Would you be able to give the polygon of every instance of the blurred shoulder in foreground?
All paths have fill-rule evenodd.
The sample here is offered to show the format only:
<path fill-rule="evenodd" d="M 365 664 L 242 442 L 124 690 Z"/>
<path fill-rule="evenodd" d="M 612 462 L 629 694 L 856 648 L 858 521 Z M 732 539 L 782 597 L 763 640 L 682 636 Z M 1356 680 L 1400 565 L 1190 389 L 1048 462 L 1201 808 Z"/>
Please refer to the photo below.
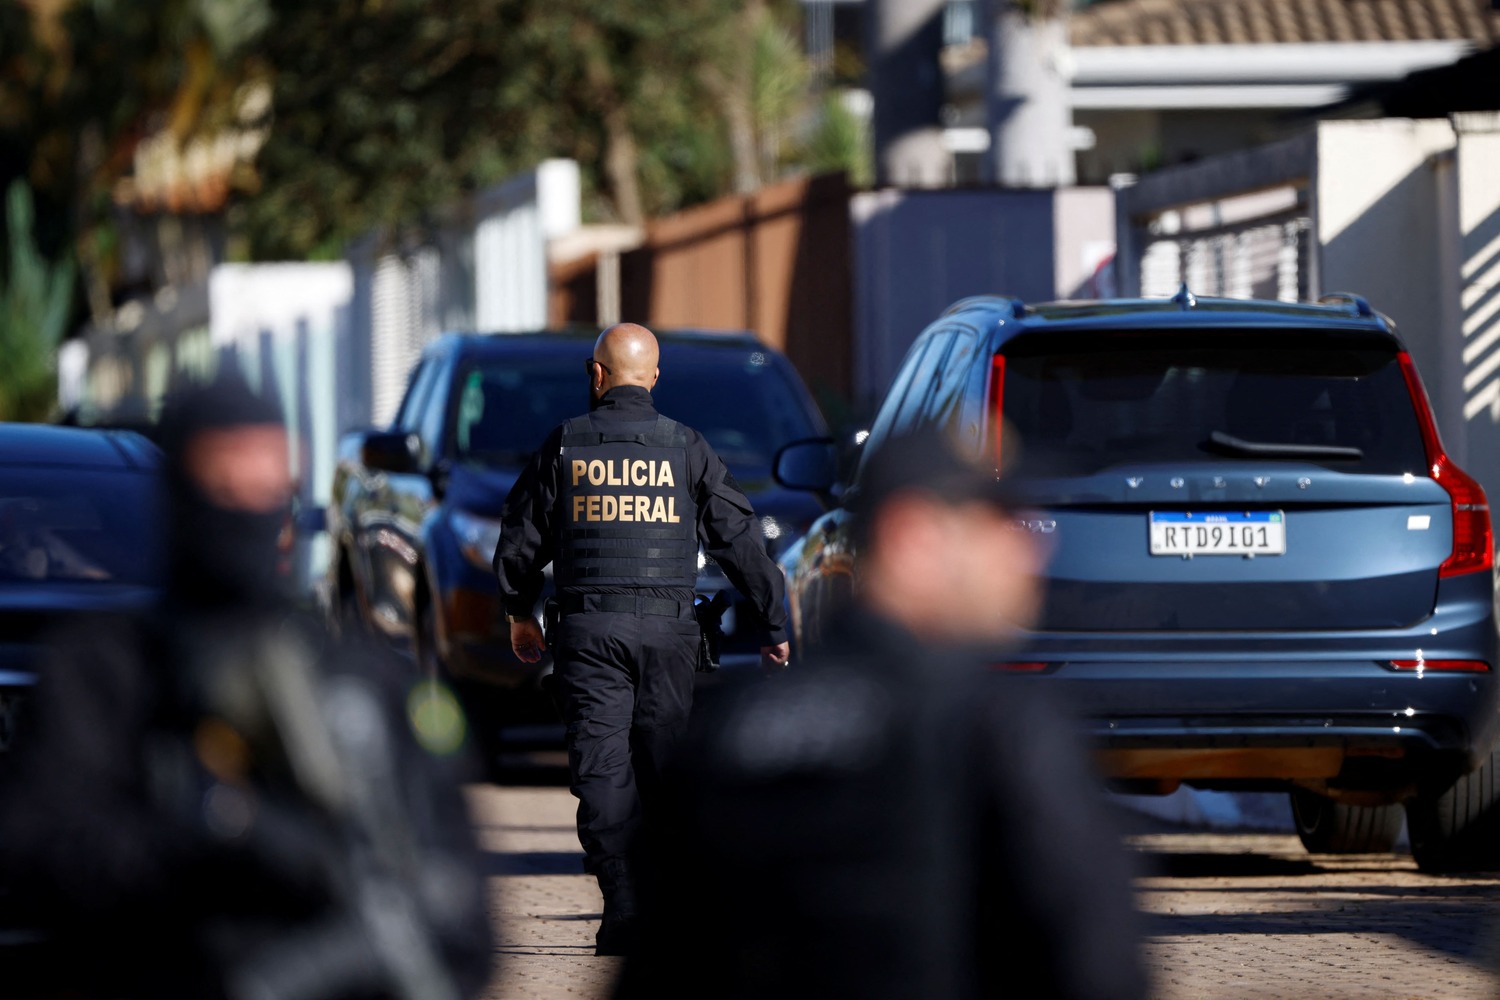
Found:
<path fill-rule="evenodd" d="M 721 997 L 992 997 L 1138 998 L 1146 995 L 1139 917 L 1132 898 L 1132 867 L 1079 732 L 1067 715 L 1021 679 L 994 670 L 1037 610 L 1035 575 L 1044 557 L 1029 534 L 1017 531 L 1003 481 L 970 468 L 940 438 L 892 441 L 866 468 L 857 512 L 861 552 L 856 600 L 823 647 L 790 672 L 725 688 L 705 698 L 670 781 L 668 839 L 653 860 L 644 946 L 628 960 L 617 993 L 643 998 L 685 989 Z"/>
<path fill-rule="evenodd" d="M 184 391 L 163 413 L 167 519 L 152 526 L 166 552 L 167 579 L 158 605 L 143 615 L 106 617 L 57 637 L 40 664 L 38 683 L 4 773 L 7 808 L 0 817 L 6 883 L 49 942 L 51 986 L 69 986 L 87 997 L 464 997 L 477 995 L 489 977 L 493 951 L 480 859 L 461 794 L 461 782 L 472 776 L 461 712 L 451 694 L 387 652 L 353 639 L 336 640 L 287 598 L 281 546 L 291 496 L 285 434 L 276 408 L 233 377 Z"/>

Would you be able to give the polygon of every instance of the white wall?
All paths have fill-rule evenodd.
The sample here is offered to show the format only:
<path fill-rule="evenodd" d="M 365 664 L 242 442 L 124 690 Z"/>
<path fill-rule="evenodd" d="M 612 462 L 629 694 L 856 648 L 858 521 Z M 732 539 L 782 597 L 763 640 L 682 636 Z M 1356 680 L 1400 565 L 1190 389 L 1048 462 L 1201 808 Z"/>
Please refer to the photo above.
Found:
<path fill-rule="evenodd" d="M 1487 414 L 1492 422 L 1500 420 L 1500 115 L 1458 115 L 1456 163 L 1457 222 L 1456 273 L 1459 299 L 1460 327 L 1464 341 L 1464 418 L 1470 421 Z"/>
<path fill-rule="evenodd" d="M 1054 296 L 1058 298 L 1099 298 L 1110 296 L 1112 282 L 1105 277 L 1113 272 L 1109 265 L 1115 251 L 1115 202 L 1113 189 L 1105 187 L 1072 187 L 1057 190 L 1054 202 L 1053 222 L 1055 237 L 1054 264 Z"/>
<path fill-rule="evenodd" d="M 352 269 L 345 263 L 223 264 L 213 269 L 209 280 L 210 339 L 222 362 L 232 357 L 258 390 L 273 382 L 285 416 L 292 449 L 292 471 L 299 481 L 299 497 L 304 503 L 323 507 L 329 500 L 338 431 L 336 405 L 342 388 L 338 370 L 338 349 L 347 336 L 348 311 L 353 290 Z M 297 571 L 303 586 L 320 577 L 327 563 L 322 539 L 305 553 Z"/>
<path fill-rule="evenodd" d="M 1381 202 L 1393 195 L 1400 183 L 1426 164 L 1432 156 L 1454 147 L 1452 127 L 1445 120 L 1380 119 L 1324 122 L 1318 127 L 1318 169 L 1319 238 L 1326 245 L 1380 206 Z M 1408 199 L 1400 208 L 1415 208 Z M 1378 253 L 1381 248 L 1372 246 L 1367 249 Z"/>
<path fill-rule="evenodd" d="M 1374 308 L 1393 318 L 1436 399 L 1440 427 L 1446 436 L 1459 437 L 1450 375 L 1461 351 L 1457 331 L 1445 328 L 1442 259 L 1441 158 L 1455 146 L 1452 128 L 1446 120 L 1383 119 L 1379 120 L 1324 122 L 1318 128 L 1314 205 L 1318 246 L 1318 293 L 1353 292 L 1365 296 Z"/>
<path fill-rule="evenodd" d="M 1316 197 L 1322 291 L 1357 291 L 1395 321 L 1428 385 L 1446 450 L 1494 496 L 1500 495 L 1500 114 L 1455 115 L 1454 120 L 1385 120 L 1323 123 L 1319 128 Z"/>
<path fill-rule="evenodd" d="M 581 225 L 581 178 L 577 161 L 555 159 L 545 161 L 535 170 L 513 178 L 480 194 L 476 199 L 477 222 L 474 232 L 474 325 L 479 331 L 537 331 L 547 323 L 547 244 L 550 239 L 569 234 Z"/>

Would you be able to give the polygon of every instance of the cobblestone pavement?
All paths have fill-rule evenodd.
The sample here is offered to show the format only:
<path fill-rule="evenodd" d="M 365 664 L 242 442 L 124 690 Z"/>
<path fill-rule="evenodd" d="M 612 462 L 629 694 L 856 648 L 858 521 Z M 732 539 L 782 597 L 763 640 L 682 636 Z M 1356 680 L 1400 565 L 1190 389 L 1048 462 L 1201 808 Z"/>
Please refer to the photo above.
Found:
<path fill-rule="evenodd" d="M 1420 875 L 1409 855 L 1340 857 L 1307 855 L 1294 835 L 1181 830 L 1142 821 L 1131 841 L 1141 857 L 1140 905 L 1150 918 L 1146 955 L 1160 1000 L 1497 1000 L 1500 986 L 1494 973 L 1500 950 L 1500 876 L 1439 878 Z M 474 787 L 471 800 L 482 843 L 491 853 L 500 968 L 487 999 L 605 998 L 617 969 L 615 960 L 594 958 L 591 946 L 602 902 L 592 879 L 582 874 L 580 850 L 574 829 L 574 801 L 564 787 Z"/>
<path fill-rule="evenodd" d="M 607 997 L 619 960 L 594 957 L 594 937 L 603 902 L 593 878 L 584 874 L 574 815 L 575 801 L 565 787 L 475 786 L 469 799 L 482 847 L 490 853 L 492 877 L 492 910 L 498 923 L 498 974 L 485 996 L 497 1000 L 547 1000 Z"/>
<path fill-rule="evenodd" d="M 1309 856 L 1294 835 L 1213 833 L 1174 830 L 1133 837 L 1149 875 L 1140 881 L 1140 905 L 1151 917 L 1147 956 L 1156 984 L 1155 996 L 1172 1000 L 1194 998 L 1332 1000 L 1492 1000 L 1500 995 L 1496 959 L 1500 952 L 1500 876 L 1434 877 L 1419 874 L 1410 855 Z"/>

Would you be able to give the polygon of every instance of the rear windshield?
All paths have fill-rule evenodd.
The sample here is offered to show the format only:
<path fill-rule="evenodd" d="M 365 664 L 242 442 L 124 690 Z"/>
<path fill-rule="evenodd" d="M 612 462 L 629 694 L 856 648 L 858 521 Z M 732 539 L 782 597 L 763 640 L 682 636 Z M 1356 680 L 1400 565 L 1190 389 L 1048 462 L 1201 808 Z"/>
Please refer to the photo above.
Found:
<path fill-rule="evenodd" d="M 1150 462 L 1298 460 L 1344 471 L 1377 474 L 1420 472 L 1426 463 L 1421 433 L 1393 345 L 1385 339 L 1314 331 L 1273 332 L 1208 330 L 1170 333 L 1110 332 L 1083 335 L 1035 333 L 1019 337 L 1005 347 L 1004 417 L 1019 437 L 1021 467 L 1031 475 L 1085 474 L 1118 464 Z"/>

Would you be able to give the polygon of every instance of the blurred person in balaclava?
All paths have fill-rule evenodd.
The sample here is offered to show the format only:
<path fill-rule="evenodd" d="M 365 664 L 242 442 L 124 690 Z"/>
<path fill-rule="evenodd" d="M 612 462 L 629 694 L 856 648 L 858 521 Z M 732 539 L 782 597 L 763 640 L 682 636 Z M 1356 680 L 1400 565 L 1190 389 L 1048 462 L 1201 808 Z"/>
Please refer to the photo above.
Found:
<path fill-rule="evenodd" d="M 1044 547 L 1017 523 L 1026 510 L 1007 479 L 979 465 L 943 433 L 923 429 L 879 443 L 862 464 L 848 522 L 857 553 L 853 603 L 835 618 L 825 642 L 784 675 L 723 687 L 696 718 L 667 784 L 665 827 L 674 863 L 650 894 L 642 946 L 626 963 L 615 997 L 711 996 L 718 1000 L 1032 997 L 1074 1000 L 1138 1000 L 1148 993 L 1131 881 L 1133 869 L 1078 728 L 1023 676 L 995 669 L 1016 657 L 1016 643 L 1040 610 Z"/>
<path fill-rule="evenodd" d="M 477 995 L 491 974 L 493 945 L 478 854 L 458 785 L 470 774 L 462 715 L 452 695 L 435 682 L 420 685 L 385 651 L 332 638 L 293 604 L 284 567 L 291 495 L 286 432 L 279 411 L 230 369 L 208 384 L 189 386 L 167 401 L 159 427 L 165 490 L 160 531 L 165 551 L 165 588 L 156 607 L 144 615 L 103 617 L 58 637 L 40 666 L 38 686 L 5 769 L 0 829 L 5 881 L 50 942 L 46 986 L 84 996 L 245 998 L 467 997 Z"/>

